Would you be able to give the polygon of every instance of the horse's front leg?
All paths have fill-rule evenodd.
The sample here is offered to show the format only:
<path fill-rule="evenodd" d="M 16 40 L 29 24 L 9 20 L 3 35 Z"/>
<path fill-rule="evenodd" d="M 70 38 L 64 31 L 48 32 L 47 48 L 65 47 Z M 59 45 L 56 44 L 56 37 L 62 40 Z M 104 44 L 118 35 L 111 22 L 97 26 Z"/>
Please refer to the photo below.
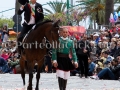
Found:
<path fill-rule="evenodd" d="M 32 85 L 33 73 L 33 67 L 34 67 L 33 63 L 27 63 L 29 75 L 29 83 L 27 89 L 28 90 L 32 90 Z"/>
<path fill-rule="evenodd" d="M 40 73 L 41 67 L 42 69 L 43 62 L 39 62 L 41 63 L 38 63 L 37 71 L 36 78 L 36 82 L 37 80 L 36 85 L 36 86 L 35 90 L 39 90 L 39 85 Z"/>
<path fill-rule="evenodd" d="M 24 72 L 25 68 L 25 61 L 21 56 L 20 60 L 20 64 L 21 72 L 21 76 L 23 80 L 23 85 L 25 85 L 25 70 Z"/>

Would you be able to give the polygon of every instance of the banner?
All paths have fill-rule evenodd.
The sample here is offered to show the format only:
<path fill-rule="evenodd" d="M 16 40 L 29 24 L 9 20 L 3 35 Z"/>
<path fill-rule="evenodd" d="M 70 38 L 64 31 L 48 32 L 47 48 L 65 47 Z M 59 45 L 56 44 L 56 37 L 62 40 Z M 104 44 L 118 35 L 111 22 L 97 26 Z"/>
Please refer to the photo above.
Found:
<path fill-rule="evenodd" d="M 86 31 L 84 27 L 82 26 L 63 26 L 61 27 L 65 27 L 69 30 L 69 34 L 72 36 L 76 35 L 76 34 L 80 36 L 86 33 Z"/>

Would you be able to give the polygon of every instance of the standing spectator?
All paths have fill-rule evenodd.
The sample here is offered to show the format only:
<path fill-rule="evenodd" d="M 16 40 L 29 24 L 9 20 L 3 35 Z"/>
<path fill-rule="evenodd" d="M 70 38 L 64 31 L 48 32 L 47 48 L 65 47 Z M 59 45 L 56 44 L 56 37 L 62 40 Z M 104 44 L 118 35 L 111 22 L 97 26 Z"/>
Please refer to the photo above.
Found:
<path fill-rule="evenodd" d="M 87 42 L 87 37 L 85 34 L 82 39 L 83 40 L 78 41 L 78 44 L 79 48 L 78 46 L 76 50 L 78 58 L 80 67 L 81 74 L 80 78 L 81 76 L 82 78 L 84 73 L 86 79 L 88 75 L 88 57 L 90 57 L 91 47 L 88 41 Z"/>
<path fill-rule="evenodd" d="M 3 40 L 4 43 L 8 41 L 9 34 L 7 30 L 7 26 L 4 26 L 3 29 L 3 38 L 2 36 Z"/>

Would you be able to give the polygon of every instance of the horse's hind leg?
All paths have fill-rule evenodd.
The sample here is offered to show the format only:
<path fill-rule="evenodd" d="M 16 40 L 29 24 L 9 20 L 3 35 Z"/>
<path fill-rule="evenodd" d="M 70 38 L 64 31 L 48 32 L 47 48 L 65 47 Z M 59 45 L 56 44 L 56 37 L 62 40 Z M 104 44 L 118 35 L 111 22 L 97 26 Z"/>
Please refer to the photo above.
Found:
<path fill-rule="evenodd" d="M 27 64 L 29 75 L 29 86 L 28 84 L 27 90 L 32 90 L 32 85 L 33 73 L 34 63 L 32 62 L 27 62 Z"/>
<path fill-rule="evenodd" d="M 39 85 L 40 73 L 40 69 L 42 68 L 43 62 L 45 60 L 41 61 L 42 62 L 38 63 L 38 65 L 37 69 L 38 67 L 36 77 L 37 83 L 36 81 L 36 86 L 35 90 L 39 90 Z"/>
<path fill-rule="evenodd" d="M 25 85 L 25 70 L 24 72 L 25 68 L 25 61 L 21 56 L 20 60 L 20 64 L 21 72 L 21 76 L 23 80 L 23 85 Z"/>

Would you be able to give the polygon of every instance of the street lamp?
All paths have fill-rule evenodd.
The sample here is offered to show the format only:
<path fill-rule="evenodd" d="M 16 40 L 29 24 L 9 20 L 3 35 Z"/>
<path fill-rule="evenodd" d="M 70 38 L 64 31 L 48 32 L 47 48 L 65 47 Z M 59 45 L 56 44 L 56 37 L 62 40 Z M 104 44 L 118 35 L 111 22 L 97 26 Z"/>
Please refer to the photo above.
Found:
<path fill-rule="evenodd" d="M 73 0 L 67 0 L 67 22 L 68 20 L 67 24 L 71 26 L 72 26 L 72 23 L 69 19 L 69 9 L 73 7 L 74 7 L 73 4 Z"/>
<path fill-rule="evenodd" d="M 67 11 L 69 8 L 69 0 L 67 0 Z"/>
<path fill-rule="evenodd" d="M 69 0 L 67 0 L 67 23 L 69 26 Z"/>

